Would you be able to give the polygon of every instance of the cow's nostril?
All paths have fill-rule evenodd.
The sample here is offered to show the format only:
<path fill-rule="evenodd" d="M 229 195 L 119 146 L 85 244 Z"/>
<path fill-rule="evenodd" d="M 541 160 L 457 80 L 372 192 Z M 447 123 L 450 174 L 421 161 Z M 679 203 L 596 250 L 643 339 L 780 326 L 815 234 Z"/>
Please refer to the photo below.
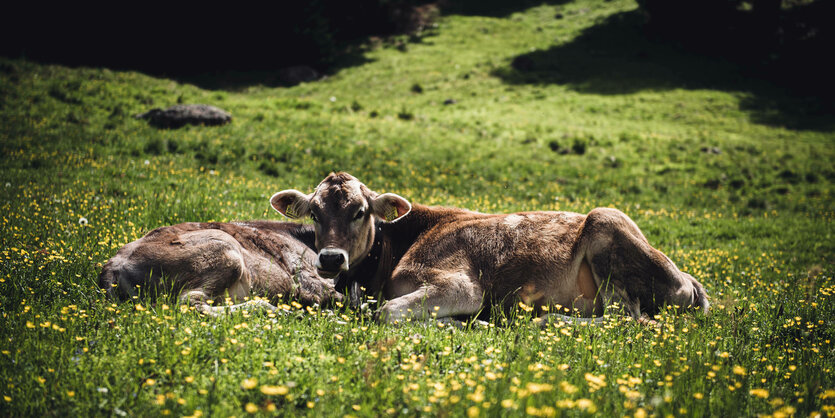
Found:
<path fill-rule="evenodd" d="M 329 252 L 327 253 L 321 253 L 319 256 L 319 262 L 323 270 L 332 271 L 336 271 L 341 270 L 345 262 L 345 258 L 343 252 Z"/>

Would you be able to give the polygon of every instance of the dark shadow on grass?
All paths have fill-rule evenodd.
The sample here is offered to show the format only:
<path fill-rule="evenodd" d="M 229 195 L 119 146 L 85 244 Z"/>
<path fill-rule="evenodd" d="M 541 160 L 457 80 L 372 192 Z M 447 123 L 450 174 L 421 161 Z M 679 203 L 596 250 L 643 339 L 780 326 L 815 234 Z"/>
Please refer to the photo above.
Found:
<path fill-rule="evenodd" d="M 280 87 L 289 87 L 299 84 L 299 82 L 285 76 L 285 71 L 288 67 L 276 68 L 233 70 L 220 70 L 201 72 L 165 74 L 154 74 L 165 76 L 178 82 L 192 84 L 200 88 L 209 90 L 238 91 L 246 90 L 247 88 L 260 86 L 269 88 Z M 328 65 L 319 65 L 312 69 L 319 73 L 319 78 L 307 81 L 314 82 L 336 73 L 343 69 L 362 65 L 374 61 L 365 57 L 363 52 L 353 52 L 341 55 Z"/>
<path fill-rule="evenodd" d="M 610 95 L 627 94 L 645 90 L 706 89 L 740 92 L 747 96 L 740 103 L 741 110 L 749 112 L 752 122 L 798 130 L 835 131 L 835 118 L 831 117 L 831 104 L 823 97 L 798 94 L 783 86 L 764 79 L 756 71 L 720 58 L 684 52 L 678 44 L 650 39 L 644 32 L 644 17 L 637 10 L 613 15 L 603 22 L 588 29 L 569 43 L 515 57 L 509 65 L 495 70 L 492 74 L 511 84 L 555 84 L 564 85 L 578 92 Z"/>
<path fill-rule="evenodd" d="M 544 5 L 559 5 L 571 2 L 573 0 L 470 0 L 447 0 L 440 3 L 443 15 L 453 15 L 451 14 L 470 16 L 505 17 L 511 14 L 529 9 L 529 8 Z"/>

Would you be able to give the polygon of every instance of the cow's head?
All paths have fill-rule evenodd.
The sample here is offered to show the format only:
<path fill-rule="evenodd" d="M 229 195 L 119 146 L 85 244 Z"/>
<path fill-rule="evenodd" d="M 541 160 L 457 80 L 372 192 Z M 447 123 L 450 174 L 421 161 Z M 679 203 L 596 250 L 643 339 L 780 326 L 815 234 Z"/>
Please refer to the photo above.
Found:
<path fill-rule="evenodd" d="M 270 201 L 273 208 L 288 218 L 297 218 L 310 217 L 315 223 L 315 245 L 319 252 L 316 266 L 320 275 L 327 278 L 334 277 L 361 262 L 373 247 L 375 236 L 375 218 L 388 222 L 392 222 L 406 215 L 411 209 L 410 203 L 405 199 L 395 194 L 387 193 L 378 195 L 348 173 L 332 173 L 319 184 L 313 193 L 307 195 L 295 190 L 287 190 L 279 192 L 272 196 Z"/>

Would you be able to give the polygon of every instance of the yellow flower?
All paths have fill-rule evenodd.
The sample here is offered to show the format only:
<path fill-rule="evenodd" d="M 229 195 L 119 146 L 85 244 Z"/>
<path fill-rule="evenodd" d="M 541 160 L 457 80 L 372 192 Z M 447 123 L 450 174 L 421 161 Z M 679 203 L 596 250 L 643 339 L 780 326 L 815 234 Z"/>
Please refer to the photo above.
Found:
<path fill-rule="evenodd" d="M 700 400 L 704 398 L 704 395 L 702 393 L 698 392 L 697 392 L 693 394 L 693 397 Z"/>
<path fill-rule="evenodd" d="M 733 373 L 737 375 L 743 376 L 746 374 L 746 370 L 744 367 L 737 365 L 733 367 Z"/>
<path fill-rule="evenodd" d="M 249 390 L 255 388 L 257 385 L 257 379 L 253 378 L 249 378 L 251 379 L 244 379 L 241 383 L 241 387 L 244 389 Z"/>
<path fill-rule="evenodd" d="M 572 394 L 576 392 L 578 389 L 577 387 L 571 384 L 566 381 L 561 381 L 559 385 L 561 391 L 562 391 L 568 394 Z"/>
<path fill-rule="evenodd" d="M 68 397 L 74 397 L 75 393 L 74 391 L 68 391 L 66 392 Z"/>
<path fill-rule="evenodd" d="M 603 387 L 607 386 L 607 383 L 605 381 L 605 375 L 602 374 L 598 376 L 596 376 L 590 373 L 586 373 L 584 376 L 589 386 L 591 393 Z"/>
<path fill-rule="evenodd" d="M 578 408 L 583 409 L 590 413 L 592 413 L 597 412 L 596 407 L 592 401 L 588 399 L 584 398 L 582 398 L 577 400 L 575 404 Z"/>
<path fill-rule="evenodd" d="M 480 410 L 479 408 L 475 406 L 472 406 L 467 409 L 467 416 L 471 418 L 473 418 L 479 416 L 480 412 Z"/>
<path fill-rule="evenodd" d="M 751 395 L 762 398 L 762 399 L 766 399 L 769 397 L 769 393 L 767 390 L 759 388 L 755 388 L 750 390 L 749 393 Z"/>
<path fill-rule="evenodd" d="M 245 405 L 245 409 L 247 413 L 253 414 L 257 412 L 258 411 L 258 407 L 254 404 L 250 402 Z"/>
<path fill-rule="evenodd" d="M 277 386 L 263 385 L 260 389 L 263 394 L 270 395 L 285 395 L 289 392 L 289 388 L 285 386 Z"/>
<path fill-rule="evenodd" d="M 554 387 L 552 385 L 543 383 L 543 384 L 531 382 L 526 384 L 526 389 L 532 394 L 551 391 Z"/>
<path fill-rule="evenodd" d="M 192 383 L 194 381 L 194 377 L 192 376 L 188 376 L 183 380 L 188 383 Z"/>

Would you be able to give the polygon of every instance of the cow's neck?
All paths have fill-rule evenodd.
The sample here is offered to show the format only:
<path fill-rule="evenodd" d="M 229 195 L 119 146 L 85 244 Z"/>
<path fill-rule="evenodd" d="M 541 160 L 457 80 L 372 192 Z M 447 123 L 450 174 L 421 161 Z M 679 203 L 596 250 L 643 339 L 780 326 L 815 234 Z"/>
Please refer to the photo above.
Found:
<path fill-rule="evenodd" d="M 365 288 L 365 294 L 379 297 L 384 294 L 386 284 L 388 283 L 394 269 L 408 250 L 424 232 L 439 224 L 451 219 L 463 211 L 456 209 L 430 207 L 414 203 L 410 213 L 395 222 L 389 223 L 377 221 L 375 226 L 376 230 L 374 243 L 368 255 L 355 268 L 348 272 L 345 283 L 354 282 Z"/>

